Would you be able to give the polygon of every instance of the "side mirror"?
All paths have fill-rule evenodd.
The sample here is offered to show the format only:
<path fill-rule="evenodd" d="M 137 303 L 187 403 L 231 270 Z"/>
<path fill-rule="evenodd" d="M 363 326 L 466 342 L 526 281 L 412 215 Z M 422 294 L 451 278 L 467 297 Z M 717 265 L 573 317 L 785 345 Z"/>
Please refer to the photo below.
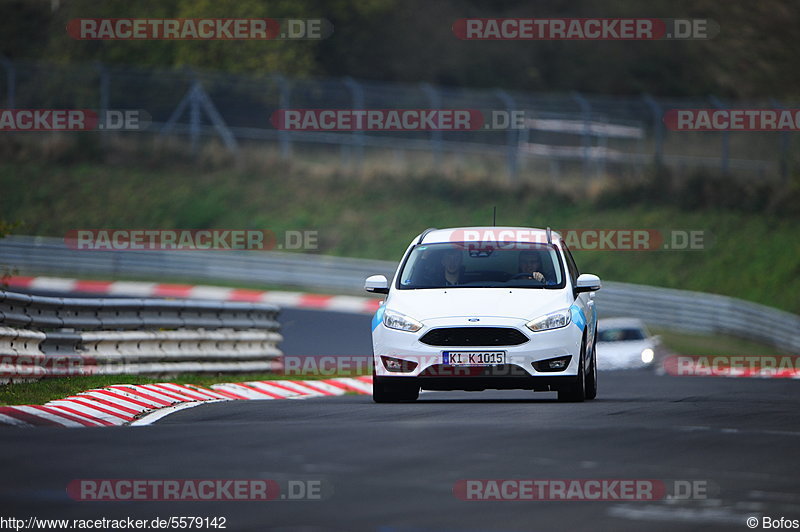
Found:
<path fill-rule="evenodd" d="M 384 275 L 373 275 L 366 279 L 364 287 L 367 292 L 372 293 L 388 294 L 389 292 L 388 281 Z"/>
<path fill-rule="evenodd" d="M 596 291 L 600 289 L 602 285 L 600 278 L 598 276 L 591 274 L 581 274 L 577 279 L 575 290 L 578 293 L 587 292 L 591 292 Z"/>

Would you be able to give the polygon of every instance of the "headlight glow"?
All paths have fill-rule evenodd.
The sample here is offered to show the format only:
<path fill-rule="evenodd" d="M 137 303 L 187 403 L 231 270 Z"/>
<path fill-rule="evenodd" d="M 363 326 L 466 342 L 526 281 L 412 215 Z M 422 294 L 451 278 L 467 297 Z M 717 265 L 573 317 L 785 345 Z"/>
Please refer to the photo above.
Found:
<path fill-rule="evenodd" d="M 530 330 L 535 332 L 564 327 L 568 325 L 571 321 L 571 314 L 569 309 L 564 310 L 541 316 L 530 321 L 526 325 Z"/>
<path fill-rule="evenodd" d="M 387 310 L 384 314 L 383 324 L 387 327 L 393 329 L 410 332 L 416 332 L 422 328 L 422 324 L 414 319 L 397 312 Z"/>
<path fill-rule="evenodd" d="M 653 350 L 649 348 L 645 348 L 641 353 L 641 358 L 644 363 L 649 363 L 653 361 L 654 357 L 654 352 Z"/>

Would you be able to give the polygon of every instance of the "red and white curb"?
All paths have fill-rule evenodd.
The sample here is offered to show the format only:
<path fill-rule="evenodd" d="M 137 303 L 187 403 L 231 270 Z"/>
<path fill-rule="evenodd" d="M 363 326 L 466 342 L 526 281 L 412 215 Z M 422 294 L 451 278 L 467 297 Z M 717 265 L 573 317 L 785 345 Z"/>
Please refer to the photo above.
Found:
<path fill-rule="evenodd" d="M 269 291 L 201 285 L 168 284 L 144 282 L 84 280 L 66 278 L 10 276 L 3 281 L 11 288 L 17 288 L 65 293 L 73 293 L 139 297 L 145 298 L 160 297 L 270 303 L 285 308 L 296 308 L 364 314 L 374 314 L 380 305 L 381 300 L 365 297 L 318 294 L 284 291 Z"/>
<path fill-rule="evenodd" d="M 147 425 L 178 410 L 212 402 L 238 400 L 302 399 L 318 397 L 343 395 L 349 392 L 372 395 L 372 376 L 297 381 L 280 380 L 214 384 L 208 387 L 186 384 L 163 383 L 139 385 L 115 385 L 103 388 L 89 390 L 67 398 L 51 401 L 43 405 L 0 406 L 0 425 L 31 426 L 61 426 L 65 427 Z"/>

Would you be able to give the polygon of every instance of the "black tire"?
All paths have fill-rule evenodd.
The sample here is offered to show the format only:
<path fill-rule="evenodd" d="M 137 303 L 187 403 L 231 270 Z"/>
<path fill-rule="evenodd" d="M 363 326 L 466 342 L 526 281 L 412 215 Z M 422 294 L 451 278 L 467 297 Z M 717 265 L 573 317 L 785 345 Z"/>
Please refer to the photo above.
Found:
<path fill-rule="evenodd" d="M 586 343 L 584 339 L 581 348 L 581 354 L 579 360 L 579 368 L 577 377 L 575 383 L 558 390 L 558 400 L 561 402 L 583 402 L 586 398 L 586 378 L 584 368 L 584 360 L 586 347 Z"/>
<path fill-rule="evenodd" d="M 592 348 L 590 364 L 590 368 L 587 374 L 586 383 L 585 399 L 589 400 L 595 399 L 597 395 L 597 374 L 596 351 L 597 334 L 595 330 L 595 335 Z"/>
<path fill-rule="evenodd" d="M 376 403 L 394 403 L 402 401 L 413 401 L 417 400 L 420 391 L 419 386 L 414 383 L 402 382 L 403 378 L 381 377 L 373 376 L 373 401 Z"/>

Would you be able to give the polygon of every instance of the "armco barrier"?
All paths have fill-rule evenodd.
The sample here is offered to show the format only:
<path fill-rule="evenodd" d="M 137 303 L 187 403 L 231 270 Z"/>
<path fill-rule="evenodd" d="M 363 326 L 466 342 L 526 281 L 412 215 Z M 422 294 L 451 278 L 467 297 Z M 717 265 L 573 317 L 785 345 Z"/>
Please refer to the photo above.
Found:
<path fill-rule="evenodd" d="M 42 377 L 84 374 L 165 374 L 185 372 L 266 372 L 282 369 L 277 306 L 262 303 L 124 298 L 68 298 L 36 296 L 0 291 L 0 381 L 37 379 Z"/>
<path fill-rule="evenodd" d="M 185 279 L 285 285 L 350 293 L 362 293 L 364 278 L 374 274 L 385 274 L 389 279 L 393 276 L 397 265 L 393 262 L 274 252 L 222 251 L 82 251 L 67 248 L 62 239 L 15 236 L 0 240 L 0 264 L 16 268 L 22 274 L 80 275 L 90 277 L 144 277 L 162 280 Z M 800 316 L 765 306 L 730 297 L 689 291 L 613 282 L 606 282 L 596 297 L 600 316 L 635 316 L 654 326 L 699 333 L 722 333 L 767 343 L 786 351 L 800 353 Z"/>

